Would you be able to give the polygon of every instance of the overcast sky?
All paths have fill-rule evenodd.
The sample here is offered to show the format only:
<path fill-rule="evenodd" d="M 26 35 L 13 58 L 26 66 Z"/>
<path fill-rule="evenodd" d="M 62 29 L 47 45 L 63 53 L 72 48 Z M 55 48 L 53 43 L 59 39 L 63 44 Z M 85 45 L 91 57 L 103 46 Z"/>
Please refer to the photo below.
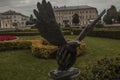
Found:
<path fill-rule="evenodd" d="M 85 5 L 92 6 L 97 8 L 99 12 L 106 8 L 108 8 L 112 5 L 115 5 L 119 11 L 120 9 L 120 0 L 46 0 L 51 2 L 53 6 L 64 6 L 64 5 L 68 6 L 72 6 Z M 8 10 L 14 10 L 18 12 L 20 12 L 28 16 L 31 14 L 33 14 L 33 12 L 32 12 L 35 7 L 36 9 L 36 6 L 37 2 L 41 2 L 43 0 L 0 0 L 0 13 Z"/>

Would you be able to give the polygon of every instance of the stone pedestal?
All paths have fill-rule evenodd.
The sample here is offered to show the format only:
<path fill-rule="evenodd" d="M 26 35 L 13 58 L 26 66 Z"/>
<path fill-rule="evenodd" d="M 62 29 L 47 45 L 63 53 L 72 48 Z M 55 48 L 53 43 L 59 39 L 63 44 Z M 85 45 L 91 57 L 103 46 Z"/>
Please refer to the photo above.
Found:
<path fill-rule="evenodd" d="M 76 68 L 72 68 L 74 67 L 70 68 L 69 70 L 65 71 L 54 70 L 49 73 L 48 75 L 55 80 L 70 80 L 79 76 L 80 75 L 80 71 Z"/>

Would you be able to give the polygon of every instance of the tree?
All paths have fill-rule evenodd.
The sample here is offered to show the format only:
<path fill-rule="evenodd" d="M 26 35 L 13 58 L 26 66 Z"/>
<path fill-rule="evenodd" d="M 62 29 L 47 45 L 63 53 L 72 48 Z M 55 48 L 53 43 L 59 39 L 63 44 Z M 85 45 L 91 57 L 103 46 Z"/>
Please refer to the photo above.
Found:
<path fill-rule="evenodd" d="M 116 8 L 113 4 L 110 9 L 107 10 L 107 14 L 111 16 L 112 18 L 116 18 L 116 15 L 115 15 L 117 12 Z"/>
<path fill-rule="evenodd" d="M 107 11 L 107 13 L 103 19 L 106 24 L 111 24 L 115 22 L 116 20 L 117 22 L 117 11 L 115 6 L 113 5 L 112 4 L 111 9 L 110 7 Z"/>
<path fill-rule="evenodd" d="M 35 20 L 32 14 L 30 16 L 30 20 L 26 22 L 26 25 L 31 25 L 35 24 Z"/>
<path fill-rule="evenodd" d="M 79 24 L 80 20 L 79 19 L 79 15 L 78 14 L 74 14 L 73 16 L 72 23 L 76 25 Z"/>
<path fill-rule="evenodd" d="M 17 31 L 18 29 L 18 23 L 14 22 L 12 25 L 14 26 Z"/>
<path fill-rule="evenodd" d="M 113 22 L 112 23 L 112 18 L 109 17 L 111 16 L 105 15 L 103 19 L 103 21 L 107 24 L 112 24 Z"/>
<path fill-rule="evenodd" d="M 103 24 L 99 23 L 98 24 L 97 23 L 95 27 L 98 28 L 103 28 L 105 26 Z"/>
<path fill-rule="evenodd" d="M 120 23 L 120 12 L 118 12 L 117 19 L 118 23 Z"/>
<path fill-rule="evenodd" d="M 26 25 L 29 25 L 30 23 L 30 21 L 28 21 L 27 20 Z"/>
<path fill-rule="evenodd" d="M 34 21 L 32 20 L 34 19 L 32 13 L 30 16 L 30 21 Z"/>

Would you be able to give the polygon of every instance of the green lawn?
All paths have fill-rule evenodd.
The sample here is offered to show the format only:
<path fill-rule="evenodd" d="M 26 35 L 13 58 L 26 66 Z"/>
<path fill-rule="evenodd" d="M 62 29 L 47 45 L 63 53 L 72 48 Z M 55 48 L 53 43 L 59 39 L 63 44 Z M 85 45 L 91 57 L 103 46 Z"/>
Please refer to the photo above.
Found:
<path fill-rule="evenodd" d="M 57 68 L 57 64 L 55 60 L 48 59 L 48 60 L 43 59 L 39 59 L 31 55 L 31 51 L 29 50 L 20 50 L 16 51 L 8 51 L 0 52 L 0 80 L 53 80 L 48 77 L 48 72 L 56 68 Z M 109 39 L 101 38 L 88 37 L 84 39 L 87 45 L 87 47 L 86 54 L 84 56 L 78 57 L 76 64 L 74 66 L 79 68 L 82 71 L 85 67 L 85 66 L 94 64 L 96 61 L 106 56 L 107 57 L 114 57 L 119 55 L 120 53 L 120 40 Z M 20 38 L 27 39 L 32 39 L 32 37 L 22 37 Z M 75 36 L 69 36 L 69 38 L 73 38 Z M 34 35 L 35 39 L 37 36 L 35 37 Z"/>
<path fill-rule="evenodd" d="M 39 59 L 31 55 L 31 51 L 29 50 L 21 50 L 17 51 L 10 51 L 0 52 L 0 80 L 49 80 L 49 78 L 47 74 L 49 71 L 57 67 L 56 61 L 55 60 L 51 60 Z"/>
<path fill-rule="evenodd" d="M 85 69 L 83 68 L 87 65 L 90 65 L 94 63 L 98 60 L 99 60 L 104 57 L 115 57 L 119 55 L 120 55 L 120 40 L 109 39 L 105 38 L 101 38 L 87 37 L 86 39 L 85 37 L 85 41 L 87 45 L 87 47 L 86 54 L 83 56 L 79 57 L 76 63 L 76 66 L 80 68 L 81 69 Z"/>

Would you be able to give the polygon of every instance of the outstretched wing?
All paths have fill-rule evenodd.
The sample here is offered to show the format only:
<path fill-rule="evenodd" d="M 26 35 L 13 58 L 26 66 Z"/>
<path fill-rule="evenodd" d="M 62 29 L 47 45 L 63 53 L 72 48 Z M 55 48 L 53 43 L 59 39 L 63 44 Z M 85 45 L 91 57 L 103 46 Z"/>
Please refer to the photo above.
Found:
<path fill-rule="evenodd" d="M 38 2 L 37 5 L 38 11 L 34 9 L 34 13 L 37 19 L 36 21 L 36 25 L 39 30 L 40 33 L 42 37 L 43 37 L 47 40 L 49 40 L 47 41 L 54 45 L 59 46 L 66 44 L 66 42 L 64 38 L 62 33 L 61 32 L 60 27 L 57 23 L 55 18 L 53 10 L 51 5 L 50 2 L 47 2 L 44 0 L 42 2 L 42 4 Z"/>
<path fill-rule="evenodd" d="M 83 38 L 84 40 L 85 35 L 86 37 L 88 33 L 92 31 L 95 25 L 101 18 L 104 14 L 105 14 L 106 10 L 102 10 L 104 11 L 102 12 L 101 13 L 96 20 L 95 20 L 90 24 L 83 30 L 82 31 L 76 39 L 76 40 L 81 41 Z"/>

